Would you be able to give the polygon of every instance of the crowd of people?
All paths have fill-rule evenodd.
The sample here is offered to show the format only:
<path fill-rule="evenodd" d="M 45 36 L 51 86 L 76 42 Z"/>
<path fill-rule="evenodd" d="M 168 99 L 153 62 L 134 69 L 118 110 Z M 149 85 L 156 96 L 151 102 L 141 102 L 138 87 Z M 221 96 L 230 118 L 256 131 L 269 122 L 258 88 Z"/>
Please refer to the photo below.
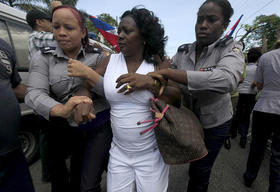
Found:
<path fill-rule="evenodd" d="M 243 52 L 244 44 L 227 37 L 222 37 L 234 12 L 228 0 L 205 0 L 198 10 L 195 28 L 196 41 L 190 44 L 180 45 L 172 61 L 166 60 L 164 49 L 167 39 L 159 19 L 153 12 L 142 7 L 135 7 L 122 13 L 118 29 L 118 42 L 120 53 L 107 55 L 101 50 L 90 44 L 84 16 L 73 6 L 63 5 L 58 1 L 52 1 L 52 16 L 37 10 L 32 10 L 27 13 L 26 20 L 33 30 L 28 41 L 30 66 L 27 86 L 23 85 L 15 67 L 16 63 L 13 51 L 8 44 L 0 39 L 1 63 L 0 98 L 8 102 L 1 102 L 0 110 L 5 109 L 5 123 L 1 116 L 0 139 L 0 192 L 34 192 L 33 184 L 17 136 L 20 114 L 16 96 L 24 99 L 26 104 L 34 110 L 41 121 L 40 146 L 42 165 L 42 180 L 51 182 L 51 192 L 71 191 L 76 192 L 100 192 L 101 175 L 107 170 L 107 192 L 166 192 L 168 188 L 169 167 L 162 158 L 153 129 L 149 130 L 153 123 L 146 120 L 154 119 L 150 107 L 149 98 L 155 97 L 177 107 L 180 103 L 193 111 L 200 121 L 204 134 L 204 140 L 208 153 L 205 157 L 190 163 L 189 171 L 188 192 L 207 192 L 211 170 L 218 155 L 230 131 L 232 138 L 237 136 L 237 131 L 241 135 L 240 146 L 245 149 L 252 110 L 252 138 L 246 171 L 243 176 L 245 186 L 251 187 L 261 165 L 268 138 L 272 140 L 269 184 L 268 192 L 280 192 L 280 129 L 276 126 L 280 115 L 280 48 L 263 54 L 259 47 L 248 50 L 246 66 Z M 164 90 L 159 80 L 148 74 L 153 72 L 167 80 Z M 231 95 L 236 89 L 239 93 L 236 109 Z M 70 167 L 66 163 L 66 158 L 70 158 Z M 137 125 L 140 120 L 149 123 Z M 145 130 L 144 135 L 139 133 Z"/>

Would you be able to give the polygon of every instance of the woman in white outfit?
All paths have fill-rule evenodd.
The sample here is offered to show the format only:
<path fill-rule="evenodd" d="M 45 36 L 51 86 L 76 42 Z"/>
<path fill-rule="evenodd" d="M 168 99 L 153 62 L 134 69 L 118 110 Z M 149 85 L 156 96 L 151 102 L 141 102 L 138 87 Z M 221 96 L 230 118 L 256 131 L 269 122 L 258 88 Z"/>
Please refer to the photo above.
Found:
<path fill-rule="evenodd" d="M 137 122 L 141 121 L 152 120 L 152 114 L 150 110 L 149 98 L 158 96 L 157 94 L 160 88 L 160 83 L 147 74 L 154 71 L 158 68 L 167 68 L 168 64 L 163 61 L 164 46 L 166 39 L 164 36 L 164 30 L 160 24 L 158 18 L 154 16 L 152 12 L 142 8 L 133 8 L 131 11 L 127 11 L 122 15 L 118 30 L 118 40 L 121 53 L 111 55 L 99 63 L 95 71 L 78 61 L 74 60 L 69 61 L 68 70 L 70 76 L 81 76 L 87 78 L 90 85 L 99 88 L 104 88 L 104 93 L 111 107 L 111 123 L 113 134 L 113 140 L 111 146 L 107 177 L 107 192 L 129 192 L 133 190 L 135 181 L 138 192 L 162 192 L 167 191 L 169 168 L 164 162 L 158 149 L 154 131 L 152 130 L 140 135 L 140 132 L 152 126 L 152 123 L 137 125 Z M 168 85 L 160 98 L 165 100 L 169 103 L 173 103 L 180 100 L 180 92 L 178 87 Z M 102 77 L 104 73 L 104 80 Z"/>

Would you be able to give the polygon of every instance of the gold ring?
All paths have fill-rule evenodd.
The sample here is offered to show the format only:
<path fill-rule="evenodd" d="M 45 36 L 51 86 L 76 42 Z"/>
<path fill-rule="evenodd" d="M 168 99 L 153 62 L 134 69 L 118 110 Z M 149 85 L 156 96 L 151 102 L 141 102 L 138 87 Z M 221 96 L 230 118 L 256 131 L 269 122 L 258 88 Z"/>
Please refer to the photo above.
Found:
<path fill-rule="evenodd" d="M 126 87 L 129 92 L 132 88 L 128 83 L 126 86 Z"/>

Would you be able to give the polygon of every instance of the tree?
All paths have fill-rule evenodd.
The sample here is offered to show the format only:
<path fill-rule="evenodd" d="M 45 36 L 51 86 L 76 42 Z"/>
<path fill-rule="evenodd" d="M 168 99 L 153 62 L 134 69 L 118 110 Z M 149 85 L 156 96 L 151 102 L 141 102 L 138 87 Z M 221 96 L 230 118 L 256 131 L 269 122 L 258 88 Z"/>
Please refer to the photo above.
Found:
<path fill-rule="evenodd" d="M 19 9 L 23 11 L 27 11 L 33 9 L 37 9 L 42 10 L 46 9 L 41 5 L 40 6 L 40 1 L 42 0 L 0 0 L 0 2 L 15 8 Z"/>
<path fill-rule="evenodd" d="M 98 14 L 97 18 L 111 25 L 112 26 L 118 26 L 118 24 L 116 20 L 112 17 L 109 15 L 111 14 L 103 13 L 99 15 Z"/>
<path fill-rule="evenodd" d="M 46 9 L 45 7 L 45 12 L 47 12 L 51 13 L 51 9 L 52 10 L 50 5 L 53 0 L 39 0 L 45 5 Z M 78 1 L 79 0 L 58 0 L 61 1 L 62 4 L 71 5 L 75 7 Z"/>
<path fill-rule="evenodd" d="M 0 0 L 0 2 L 10 6 L 13 7 L 14 7 L 26 12 L 32 9 L 36 9 L 40 10 L 44 12 L 50 13 L 51 11 L 50 2 L 53 0 Z M 68 4 L 74 6 L 76 5 L 78 0 L 59 0 L 63 3 L 61 4 Z"/>
<path fill-rule="evenodd" d="M 266 40 L 267 45 L 267 49 L 271 49 L 275 43 L 277 39 L 277 32 L 280 26 L 280 17 L 274 14 L 269 16 L 263 15 L 257 16 L 254 21 L 252 25 L 245 25 L 245 30 L 247 31 L 246 35 L 247 35 L 244 39 L 245 44 L 247 48 L 254 47 L 259 46 L 257 47 L 262 47 L 263 45 L 263 40 L 267 39 Z"/>

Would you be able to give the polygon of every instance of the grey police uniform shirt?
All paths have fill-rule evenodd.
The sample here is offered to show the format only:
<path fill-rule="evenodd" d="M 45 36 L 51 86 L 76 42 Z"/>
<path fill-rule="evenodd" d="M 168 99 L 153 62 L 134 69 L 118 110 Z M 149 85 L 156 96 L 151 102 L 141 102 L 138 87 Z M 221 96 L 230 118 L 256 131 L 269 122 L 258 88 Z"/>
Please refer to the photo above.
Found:
<path fill-rule="evenodd" d="M 55 50 L 49 50 L 39 51 L 35 53 L 31 60 L 29 73 L 28 84 L 27 92 L 25 96 L 25 103 L 45 118 L 49 119 L 50 112 L 51 108 L 58 104 L 63 104 L 67 102 L 70 96 L 72 96 L 82 85 L 84 79 L 79 77 L 69 77 L 68 74 L 67 68 L 69 57 L 64 54 L 61 48 L 57 46 Z M 105 56 L 102 54 L 90 53 L 86 53 L 82 47 L 76 59 L 80 61 L 84 64 L 93 68 L 97 65 L 97 63 Z M 99 112 L 109 108 L 107 101 L 103 97 L 95 96 L 94 101 L 95 113 Z"/>
<path fill-rule="evenodd" d="M 173 67 L 178 69 L 185 70 L 187 74 L 188 85 L 183 87 L 183 103 L 190 99 L 193 106 L 193 110 L 199 118 L 201 123 L 204 128 L 213 128 L 231 119 L 233 114 L 230 94 L 237 86 L 243 72 L 244 64 L 244 57 L 242 53 L 242 44 L 231 39 L 221 39 L 204 48 L 199 59 L 195 63 L 195 52 L 196 42 L 188 46 L 188 51 L 178 51 L 174 57 L 173 62 Z"/>
<path fill-rule="evenodd" d="M 253 110 L 256 111 L 264 112 L 269 113 L 276 114 L 280 115 L 280 49 L 276 49 L 276 50 L 271 51 L 262 55 L 260 59 L 258 64 L 256 78 L 256 82 L 262 83 L 263 84 L 263 88 L 255 106 Z"/>
<path fill-rule="evenodd" d="M 255 80 L 257 65 L 257 63 L 248 63 L 246 67 L 246 75 L 242 83 L 239 84 L 238 89 L 239 94 L 257 94 L 257 89 L 256 87 L 252 88 L 251 86 L 252 84 Z"/>

